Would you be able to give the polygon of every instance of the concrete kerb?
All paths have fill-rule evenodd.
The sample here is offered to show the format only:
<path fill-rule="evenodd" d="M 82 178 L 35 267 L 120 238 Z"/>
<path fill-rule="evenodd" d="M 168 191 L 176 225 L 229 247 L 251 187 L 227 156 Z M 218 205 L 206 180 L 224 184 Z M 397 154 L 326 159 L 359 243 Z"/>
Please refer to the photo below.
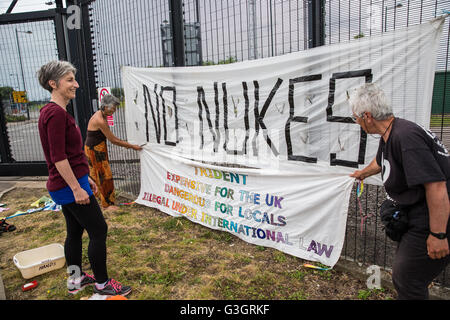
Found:
<path fill-rule="evenodd" d="M 16 185 L 11 183 L 0 182 L 0 200 L 4 194 L 16 188 Z"/>
<path fill-rule="evenodd" d="M 9 182 L 0 181 L 0 199 L 2 198 L 3 194 L 12 190 L 15 188 L 15 183 Z M 1 272 L 0 275 L 0 300 L 6 300 L 6 297 L 3 282 L 1 275 Z"/>
<path fill-rule="evenodd" d="M 0 177 L 0 199 L 6 193 L 16 188 L 41 188 L 46 189 L 46 183 L 49 177 Z"/>
<path fill-rule="evenodd" d="M 6 300 L 6 297 L 3 283 L 2 278 L 0 273 L 0 300 Z"/>

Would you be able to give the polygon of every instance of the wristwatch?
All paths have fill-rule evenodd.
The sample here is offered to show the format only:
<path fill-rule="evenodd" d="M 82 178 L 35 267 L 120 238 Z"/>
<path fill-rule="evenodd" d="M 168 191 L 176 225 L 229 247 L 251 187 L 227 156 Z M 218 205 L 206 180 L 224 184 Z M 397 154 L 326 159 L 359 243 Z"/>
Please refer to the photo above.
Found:
<path fill-rule="evenodd" d="M 435 233 L 431 231 L 430 230 L 430 234 L 435 237 L 442 240 L 443 238 L 444 240 L 447 236 L 447 234 L 445 233 Z"/>

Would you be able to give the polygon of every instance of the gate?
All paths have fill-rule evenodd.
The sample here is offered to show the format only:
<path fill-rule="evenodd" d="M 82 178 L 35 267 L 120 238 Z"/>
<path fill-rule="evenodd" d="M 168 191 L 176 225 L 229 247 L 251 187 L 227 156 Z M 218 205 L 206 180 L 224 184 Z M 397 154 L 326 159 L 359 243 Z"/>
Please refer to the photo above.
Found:
<path fill-rule="evenodd" d="M 0 175 L 4 176 L 13 175 L 21 176 L 26 175 L 47 175 L 47 169 L 39 138 L 37 122 L 40 108 L 49 100 L 50 94 L 40 87 L 36 76 L 36 72 L 40 66 L 51 60 L 66 58 L 62 25 L 62 15 L 60 11 L 56 9 L 29 13 L 7 14 L 0 15 L 0 34 L 2 38 L 2 47 L 0 48 L 2 76 L 2 86 L 0 124 L 2 133 Z"/>
<path fill-rule="evenodd" d="M 58 0 L 55 9 L 14 14 L 8 13 L 0 15 L 0 35 L 2 42 L 0 49 L 0 68 L 1 72 L 0 85 L 0 176 L 47 176 L 48 172 L 38 132 L 38 125 L 39 111 L 50 99 L 50 93 L 42 88 L 38 82 L 36 73 L 41 66 L 52 60 L 66 60 L 72 62 L 78 70 L 76 77 L 80 85 L 76 99 L 70 103 L 67 109 L 75 118 L 83 134 L 85 134 L 89 118 L 92 113 L 92 102 L 90 98 L 93 84 L 93 80 L 89 81 L 89 75 L 93 75 L 88 66 L 92 64 L 92 58 L 90 40 L 85 44 L 85 31 L 82 27 L 83 23 L 88 23 L 87 6 L 90 1 L 66 1 L 68 7 L 76 3 L 80 10 L 75 12 L 74 18 L 79 20 L 74 23 L 74 28 L 67 24 L 70 13 L 67 9 L 62 7 L 62 1 Z M 15 2 L 8 11 L 11 12 Z"/>

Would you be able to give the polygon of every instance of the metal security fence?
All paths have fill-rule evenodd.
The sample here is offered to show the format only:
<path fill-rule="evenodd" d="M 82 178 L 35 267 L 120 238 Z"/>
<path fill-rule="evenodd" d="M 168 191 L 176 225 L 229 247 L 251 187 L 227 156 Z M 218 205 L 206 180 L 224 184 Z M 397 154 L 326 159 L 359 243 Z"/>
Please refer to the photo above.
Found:
<path fill-rule="evenodd" d="M 93 1 L 89 6 L 90 23 L 94 60 L 95 79 L 97 87 L 110 87 L 113 94 L 121 98 L 123 97 L 123 87 L 120 72 L 120 66 L 157 67 L 164 67 L 162 46 L 161 27 L 169 18 L 168 2 L 164 0 L 147 1 L 143 0 L 133 1 L 114 0 L 110 1 Z M 139 193 L 140 183 L 140 166 L 138 152 L 115 146 L 108 141 L 109 156 L 116 187 L 120 192 L 134 196 Z M 114 115 L 114 126 L 110 128 L 118 138 L 126 140 L 125 119 L 123 105 L 121 105 Z"/>
<path fill-rule="evenodd" d="M 4 25 L 0 25 L 0 36 L 2 40 L 2 70 L 4 71 L 2 87 L 10 87 L 16 92 L 26 92 L 26 102 L 19 103 L 12 93 L 4 105 L 4 111 L 6 119 L 11 148 L 11 154 L 15 161 L 46 161 L 40 143 L 37 125 L 40 109 L 48 99 L 50 94 L 40 87 L 36 80 L 36 72 L 40 66 L 53 59 L 58 59 L 58 54 L 55 37 L 55 28 L 53 20 L 42 21 Z"/>
<path fill-rule="evenodd" d="M 205 64 L 222 62 L 232 59 L 231 61 L 239 61 L 269 57 L 308 49 L 307 6 L 307 1 L 278 1 L 274 0 L 258 1 L 242 1 L 236 0 L 214 1 L 200 1 L 190 0 L 183 2 L 185 12 L 184 17 L 185 21 L 199 21 L 201 31 L 203 60 Z"/>
<path fill-rule="evenodd" d="M 350 41 L 358 38 L 377 35 L 397 29 L 419 24 L 429 21 L 441 15 L 449 9 L 450 2 L 445 0 L 423 0 L 419 1 L 409 0 L 404 1 L 396 0 L 361 0 L 357 1 L 339 0 L 327 0 L 324 5 L 326 14 L 325 39 L 326 44 Z M 437 53 L 435 86 L 433 100 L 432 116 L 430 124 L 432 130 L 448 147 L 450 144 L 450 132 L 448 128 L 448 119 L 450 112 L 449 98 L 450 88 L 447 81 L 449 57 L 449 19 L 445 21 L 444 31 L 440 40 L 440 46 Z"/>
<path fill-rule="evenodd" d="M 167 55 L 173 56 L 173 45 L 179 41 L 171 29 L 171 20 L 178 19 L 170 16 L 179 6 L 182 34 L 181 45 L 185 47 L 182 65 L 203 65 L 220 64 L 279 55 L 308 48 L 307 1 L 281 1 L 277 0 L 255 1 L 226 0 L 205 1 L 197 0 L 179 1 L 157 0 L 153 1 L 139 0 L 112 0 L 108 1 L 96 0 L 89 4 L 90 28 L 94 58 L 95 79 L 97 87 L 112 87 L 112 93 L 119 96 L 123 93 L 119 66 L 155 67 L 174 66 L 176 58 L 166 59 Z M 112 167 L 117 187 L 123 192 L 135 195 L 139 192 L 140 179 L 139 174 L 135 174 L 138 157 L 137 153 L 108 144 Z M 112 130 L 120 139 L 126 139 L 125 120 L 118 111 L 115 116 L 115 125 Z"/>
<path fill-rule="evenodd" d="M 165 0 L 112 0 L 108 1 L 96 0 L 89 3 L 90 27 L 94 57 L 94 68 L 97 87 L 110 86 L 116 95 L 121 95 L 122 85 L 119 68 L 124 65 L 147 67 L 179 66 L 219 64 L 275 56 L 308 49 L 315 46 L 355 40 L 426 22 L 440 15 L 449 7 L 450 1 L 442 0 L 401 1 L 397 0 L 279 0 L 244 1 L 236 0 L 187 0 L 183 1 Z M 362 197 L 358 198 L 354 188 L 349 208 L 345 244 L 342 254 L 345 258 L 367 265 L 375 264 L 387 269 L 391 268 L 396 244 L 387 238 L 382 228 L 378 210 L 385 197 L 384 188 L 376 186 L 366 186 Z M 437 57 L 435 91 L 433 99 L 433 113 L 430 123 L 431 129 L 450 148 L 449 94 L 448 75 L 450 24 L 450 19 L 446 19 Z M 117 188 L 136 197 L 140 189 L 139 162 L 136 152 L 109 145 L 110 157 Z M 120 107 L 115 116 L 114 133 L 122 139 L 126 139 L 125 124 L 123 111 Z M 436 280 L 447 287 L 450 283 L 448 267 Z"/>
<path fill-rule="evenodd" d="M 324 4 L 326 26 L 325 27 L 325 43 L 330 44 L 349 41 L 363 37 L 378 35 L 382 33 L 426 22 L 440 15 L 449 8 L 449 1 L 432 1 L 366 0 L 353 1 L 341 0 L 327 0 Z M 359 201 L 354 191 L 349 208 L 345 243 L 343 255 L 348 258 L 366 264 L 376 264 L 388 269 L 392 266 L 396 243 L 387 238 L 382 228 L 379 212 L 379 208 L 385 197 L 384 187 L 368 186 L 363 196 Z M 450 125 L 447 121 L 450 114 L 450 109 L 446 107 L 450 92 L 447 77 L 449 54 L 450 20 L 447 18 L 441 39 L 436 62 L 436 76 L 433 100 L 433 107 L 434 111 L 430 120 L 430 128 L 444 143 L 448 147 L 450 147 Z M 446 286 L 450 285 L 450 268 L 448 267 L 439 277 L 437 281 Z M 358 205 L 361 204 L 362 214 Z"/>
<path fill-rule="evenodd" d="M 6 14 L 0 15 L 0 98 L 2 102 L 0 125 L 2 131 L 1 148 L 2 152 L 0 166 L 1 175 L 48 175 L 44 156 L 39 138 L 37 123 L 40 109 L 49 99 L 50 94 L 40 87 L 36 78 L 36 73 L 39 67 L 49 61 L 66 57 L 65 48 L 62 44 L 63 33 L 61 13 L 54 10 L 49 11 L 17 14 Z"/>

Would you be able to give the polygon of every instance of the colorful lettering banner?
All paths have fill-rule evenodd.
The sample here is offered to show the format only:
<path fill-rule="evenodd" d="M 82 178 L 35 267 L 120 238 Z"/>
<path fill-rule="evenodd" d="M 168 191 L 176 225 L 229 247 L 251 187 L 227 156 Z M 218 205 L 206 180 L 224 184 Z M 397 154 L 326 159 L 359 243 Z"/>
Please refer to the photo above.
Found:
<path fill-rule="evenodd" d="M 156 208 L 173 216 L 183 216 L 192 221 L 213 229 L 228 232 L 250 243 L 273 248 L 304 259 L 318 261 L 332 267 L 339 258 L 344 239 L 348 204 L 353 182 L 342 170 L 333 169 L 328 166 L 306 164 L 298 168 L 294 166 L 280 174 L 277 170 L 268 170 L 263 173 L 258 169 L 243 169 L 207 165 L 168 154 L 163 147 L 155 145 L 149 149 L 145 148 L 141 154 L 141 190 L 136 203 Z"/>

